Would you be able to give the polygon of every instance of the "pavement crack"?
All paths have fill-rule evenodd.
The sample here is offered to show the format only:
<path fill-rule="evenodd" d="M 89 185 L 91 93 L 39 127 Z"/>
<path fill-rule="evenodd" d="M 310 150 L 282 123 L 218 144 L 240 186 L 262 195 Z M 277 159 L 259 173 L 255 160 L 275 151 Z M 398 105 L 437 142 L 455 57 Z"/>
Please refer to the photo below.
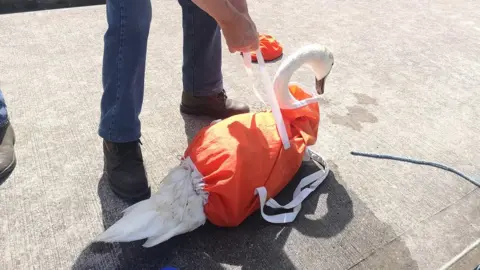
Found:
<path fill-rule="evenodd" d="M 423 223 L 429 219 L 439 214 L 444 212 L 461 201 L 468 196 L 480 189 L 480 188 L 476 187 L 475 187 L 470 191 L 468 192 L 463 196 L 454 202 L 448 205 L 436 212 L 417 222 L 401 233 L 377 248 L 375 249 L 366 256 L 358 261 L 348 268 L 346 269 L 348 270 L 352 269 L 369 258 L 380 250 L 384 248 L 403 236 L 404 235 L 412 231 L 418 225 Z"/>

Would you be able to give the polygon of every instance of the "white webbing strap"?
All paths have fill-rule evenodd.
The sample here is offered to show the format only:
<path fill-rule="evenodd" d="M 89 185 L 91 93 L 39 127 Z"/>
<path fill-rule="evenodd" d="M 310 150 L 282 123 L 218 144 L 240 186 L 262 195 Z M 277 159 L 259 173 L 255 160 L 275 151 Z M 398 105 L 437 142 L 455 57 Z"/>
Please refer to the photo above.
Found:
<path fill-rule="evenodd" d="M 288 223 L 294 221 L 300 210 L 302 202 L 325 180 L 329 173 L 329 169 L 327 165 L 320 155 L 307 148 L 306 153 L 310 158 L 319 163 L 320 170 L 303 178 L 295 189 L 292 201 L 287 204 L 282 206 L 272 198 L 267 201 L 267 191 L 265 187 L 256 188 L 255 194 L 259 196 L 260 202 L 260 208 L 262 216 L 265 220 L 271 223 Z M 263 208 L 266 206 L 276 209 L 293 209 L 293 211 L 291 212 L 274 215 L 266 215 Z"/>
<path fill-rule="evenodd" d="M 265 68 L 265 64 L 263 56 L 259 48 L 256 52 L 259 68 L 262 79 L 266 92 L 268 98 L 268 102 L 271 108 L 281 140 L 285 149 L 290 148 L 290 144 L 284 121 L 281 112 L 273 86 L 272 82 L 268 73 Z M 253 83 L 253 73 L 251 67 L 251 53 L 244 53 L 243 56 L 245 68 L 247 72 Z M 258 98 L 264 103 L 265 103 L 256 89 L 254 85 L 253 87 L 254 91 Z"/>
<path fill-rule="evenodd" d="M 258 91 L 255 85 L 251 61 L 251 53 L 249 52 L 245 52 L 247 53 L 243 53 L 244 66 L 247 74 L 249 78 L 252 85 L 252 89 L 253 89 L 255 94 L 260 101 L 266 106 L 267 104 L 262 97 Z"/>

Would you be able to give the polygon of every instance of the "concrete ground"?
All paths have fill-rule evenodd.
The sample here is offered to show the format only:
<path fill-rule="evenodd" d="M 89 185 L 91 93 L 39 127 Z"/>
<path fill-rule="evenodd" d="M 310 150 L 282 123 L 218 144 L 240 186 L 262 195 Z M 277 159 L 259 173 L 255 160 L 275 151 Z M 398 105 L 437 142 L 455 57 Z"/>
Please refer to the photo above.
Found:
<path fill-rule="evenodd" d="M 97 6 L 5 15 L 0 16 L 0 80 L 17 136 L 18 165 L 13 175 L 0 188 L 0 269 L 158 269 L 166 265 L 190 269 L 438 269 L 480 236 L 480 189 L 454 174 L 434 168 L 392 161 L 350 156 L 352 150 L 408 156 L 448 164 L 472 176 L 480 177 L 480 100 L 478 86 L 480 82 L 480 2 L 467 0 L 451 1 L 376 0 L 370 1 L 280 1 L 267 0 L 251 2 L 252 16 L 257 22 L 260 31 L 274 35 L 282 42 L 287 55 L 303 45 L 316 42 L 329 46 L 337 59 L 322 103 L 322 118 L 318 144 L 314 147 L 327 159 L 334 172 L 304 206 L 298 220 L 287 226 L 270 225 L 262 222 L 257 213 L 236 229 L 220 229 L 207 226 L 150 249 L 141 248 L 141 243 L 117 244 L 91 243 L 92 239 L 118 219 L 127 205 L 113 195 L 101 177 L 103 165 L 101 141 L 97 134 L 101 88 L 101 70 L 105 21 L 105 6 Z M 142 115 L 144 153 L 150 181 L 154 191 L 169 168 L 177 164 L 176 155 L 183 153 L 188 139 L 209 120 L 182 117 L 178 110 L 181 87 L 181 28 L 180 9 L 175 1 L 153 1 L 154 15 L 149 44 L 145 99 Z M 252 92 L 239 56 L 224 51 L 224 71 L 226 86 L 231 96 L 261 107 Z M 480 261 L 478 250 L 469 254 L 455 269 L 473 269 Z M 305 67 L 295 75 L 295 79 L 312 86 L 314 76 Z M 268 66 L 272 75 L 278 66 L 278 62 Z M 307 165 L 299 173 L 308 171 Z"/>

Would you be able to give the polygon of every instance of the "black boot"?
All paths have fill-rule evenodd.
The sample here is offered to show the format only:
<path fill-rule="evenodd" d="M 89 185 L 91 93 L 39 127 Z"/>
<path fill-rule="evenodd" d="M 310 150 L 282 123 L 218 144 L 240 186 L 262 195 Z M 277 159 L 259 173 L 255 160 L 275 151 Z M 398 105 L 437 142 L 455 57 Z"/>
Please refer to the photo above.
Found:
<path fill-rule="evenodd" d="M 150 190 L 147 179 L 146 172 L 144 167 L 142 154 L 139 141 L 124 143 L 113 143 L 104 140 L 103 144 L 104 156 L 104 168 L 105 174 L 113 192 L 123 199 L 132 202 L 137 202 L 146 199 L 150 197 Z"/>
<path fill-rule="evenodd" d="M 15 139 L 15 134 L 13 128 L 9 122 L 8 122 L 0 128 L 0 184 L 4 182 L 12 173 L 16 165 L 16 158 L 14 149 Z"/>
<path fill-rule="evenodd" d="M 215 119 L 224 119 L 237 114 L 247 113 L 250 111 L 249 106 L 241 102 L 232 100 L 228 98 L 224 90 L 217 94 L 210 96 L 206 96 L 196 97 L 189 93 L 183 91 L 182 96 L 182 101 L 180 107 L 180 111 L 183 113 L 193 115 L 202 115 L 211 117 Z"/>

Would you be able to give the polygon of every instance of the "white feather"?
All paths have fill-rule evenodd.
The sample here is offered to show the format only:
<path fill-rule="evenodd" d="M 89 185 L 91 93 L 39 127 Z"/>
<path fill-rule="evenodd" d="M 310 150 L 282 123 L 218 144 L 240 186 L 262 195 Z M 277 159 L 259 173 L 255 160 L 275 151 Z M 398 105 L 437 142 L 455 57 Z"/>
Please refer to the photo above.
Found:
<path fill-rule="evenodd" d="M 143 247 L 151 247 L 168 240 L 173 237 L 193 230 L 201 226 L 206 222 L 206 218 L 203 207 L 208 195 L 202 190 L 203 184 L 202 177 L 196 169 L 191 160 L 187 159 L 169 173 L 162 182 L 158 192 L 146 200 L 137 203 L 129 207 L 123 211 L 123 217 L 104 232 L 97 237 L 95 241 L 110 242 L 128 242 L 148 238 Z"/>

